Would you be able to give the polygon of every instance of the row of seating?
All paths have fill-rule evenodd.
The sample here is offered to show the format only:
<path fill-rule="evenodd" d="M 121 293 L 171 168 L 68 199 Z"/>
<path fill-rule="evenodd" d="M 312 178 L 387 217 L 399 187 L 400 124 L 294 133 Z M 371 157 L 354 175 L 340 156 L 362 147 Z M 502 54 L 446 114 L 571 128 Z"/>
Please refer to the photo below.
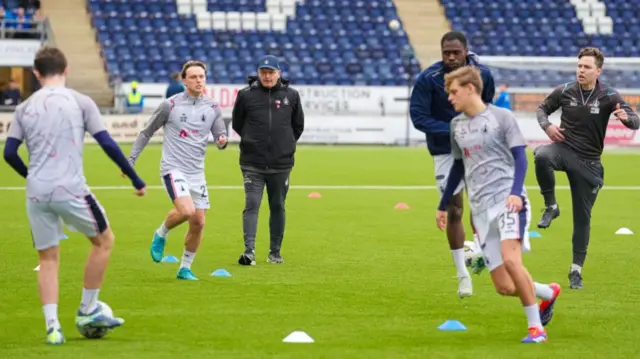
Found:
<path fill-rule="evenodd" d="M 388 29 L 388 21 L 399 18 L 392 0 L 385 0 L 87 0 L 87 9 L 91 12 L 97 40 L 101 45 L 106 67 L 111 77 L 118 77 L 126 81 L 163 82 L 188 59 L 199 59 L 208 63 L 210 80 L 220 83 L 245 83 L 247 74 L 255 72 L 256 58 L 269 52 L 282 58 L 285 75 L 298 84 L 352 85 L 356 84 L 371 85 L 403 86 L 427 64 L 420 64 L 412 54 L 408 36 L 404 31 Z M 575 57 L 580 48 L 592 45 L 601 47 L 607 56 L 640 56 L 638 7 L 627 0 L 584 1 L 580 0 L 494 0 L 490 1 L 440 0 L 453 29 L 467 32 L 472 50 L 482 55 L 527 56 L 564 56 Z M 548 87 L 572 78 L 571 72 L 494 68 L 496 82 L 508 82 L 513 86 Z M 605 73 L 607 79 L 619 86 L 631 84 L 640 78 L 638 72 Z"/>

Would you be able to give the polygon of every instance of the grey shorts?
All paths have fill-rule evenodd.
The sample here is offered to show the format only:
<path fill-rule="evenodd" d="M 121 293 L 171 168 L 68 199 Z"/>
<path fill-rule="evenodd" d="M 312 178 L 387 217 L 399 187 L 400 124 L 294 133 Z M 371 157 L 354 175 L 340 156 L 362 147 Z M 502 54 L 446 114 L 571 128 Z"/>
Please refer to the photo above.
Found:
<path fill-rule="evenodd" d="M 71 227 L 89 237 L 94 237 L 102 233 L 108 228 L 109 224 L 104 209 L 91 193 L 87 196 L 66 201 L 52 202 L 40 202 L 27 200 L 27 213 L 34 245 L 37 250 L 42 250 L 57 246 L 63 235 L 63 223 Z"/>

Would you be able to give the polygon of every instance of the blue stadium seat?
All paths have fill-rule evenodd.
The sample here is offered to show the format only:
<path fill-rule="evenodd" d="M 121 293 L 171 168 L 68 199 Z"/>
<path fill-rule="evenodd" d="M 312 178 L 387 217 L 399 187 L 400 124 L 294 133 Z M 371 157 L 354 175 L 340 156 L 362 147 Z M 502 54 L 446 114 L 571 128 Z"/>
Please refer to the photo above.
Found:
<path fill-rule="evenodd" d="M 92 15 L 92 24 L 96 31 L 96 39 L 101 45 L 105 66 L 111 77 L 119 76 L 123 81 L 166 82 L 168 74 L 179 70 L 182 63 L 190 58 L 208 62 L 211 80 L 220 83 L 245 83 L 247 74 L 255 72 L 256 58 L 268 52 L 282 58 L 285 76 L 297 84 L 356 85 L 404 86 L 409 78 L 416 75 L 422 67 L 415 58 L 404 59 L 404 48 L 411 45 L 404 31 L 393 32 L 388 29 L 388 20 L 398 18 L 393 0 L 307 0 L 283 11 L 296 14 L 283 19 L 264 17 L 267 6 L 267 0 L 211 0 L 188 2 L 188 9 L 180 8 L 181 0 L 87 0 L 87 8 Z M 478 1 L 464 0 L 440 0 L 453 29 L 464 31 L 469 38 L 471 49 L 481 55 L 520 56 L 551 56 L 574 57 L 581 47 L 597 46 L 603 49 L 607 57 L 623 57 L 640 56 L 640 43 L 636 40 L 640 29 L 640 9 L 626 0 L 605 0 L 608 15 L 613 19 L 613 35 L 586 35 L 572 3 L 566 0 L 531 0 L 516 2 L 509 0 Z M 553 70 L 525 70 L 494 68 L 496 82 L 508 82 L 513 86 L 528 86 L 547 87 L 571 79 L 572 74 Z M 619 87 L 635 85 L 640 77 L 640 71 L 620 71 L 610 70 L 603 73 L 603 79 Z M 236 11 L 239 17 L 234 20 L 228 14 Z M 243 13 L 254 13 L 245 19 Z"/>
<path fill-rule="evenodd" d="M 406 84 L 409 74 L 419 73 L 421 66 L 414 57 L 409 62 L 401 57 L 404 47 L 411 45 L 404 31 L 390 32 L 387 26 L 389 20 L 398 17 L 392 0 L 308 0 L 287 11 L 296 13 L 279 24 L 284 26 L 285 32 L 276 28 L 276 16 L 271 18 L 265 28 L 261 28 L 259 16 L 267 10 L 266 0 L 213 0 L 201 1 L 198 9 L 182 11 L 177 0 L 87 0 L 87 8 L 92 15 L 92 24 L 96 31 L 96 39 L 101 45 L 105 66 L 111 77 L 119 76 L 123 81 L 166 82 L 168 74 L 178 70 L 183 62 L 192 58 L 209 63 L 211 80 L 220 83 L 245 83 L 247 75 L 255 71 L 257 57 L 269 53 L 282 58 L 284 75 L 297 84 L 347 85 L 362 84 L 389 86 Z M 214 17 L 227 12 L 241 13 L 239 23 L 229 17 L 221 27 Z M 255 23 L 250 26 L 245 24 L 242 13 L 254 13 Z"/>
<path fill-rule="evenodd" d="M 465 31 L 469 39 L 471 49 L 483 56 L 530 56 L 575 57 L 580 49 L 587 46 L 596 46 L 602 49 L 606 57 L 640 57 L 640 45 L 637 40 L 637 35 L 640 31 L 640 7 L 627 0 L 603 0 L 607 7 L 606 14 L 613 19 L 613 35 L 585 34 L 582 22 L 578 19 L 575 7 L 569 0 L 543 0 L 514 2 L 510 0 L 476 1 L 466 0 L 440 0 L 445 10 L 445 14 L 455 30 Z M 498 82 L 508 82 L 511 86 L 548 87 L 574 79 L 573 72 L 561 72 L 553 70 L 537 70 L 493 68 L 494 76 Z M 635 87 L 639 72 L 608 70 L 603 72 L 602 79 L 616 87 Z"/>

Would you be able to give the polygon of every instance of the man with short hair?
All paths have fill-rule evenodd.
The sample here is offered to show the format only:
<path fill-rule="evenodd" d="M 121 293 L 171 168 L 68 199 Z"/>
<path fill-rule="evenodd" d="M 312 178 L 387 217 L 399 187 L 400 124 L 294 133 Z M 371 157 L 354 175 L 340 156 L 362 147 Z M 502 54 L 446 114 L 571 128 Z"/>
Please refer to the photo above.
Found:
<path fill-rule="evenodd" d="M 206 65 L 197 61 L 189 61 L 183 65 L 181 76 L 187 90 L 163 101 L 153 114 L 147 125 L 136 138 L 129 159 L 130 163 L 134 164 L 154 133 L 163 127 L 164 133 L 160 171 L 161 178 L 170 199 L 174 205 L 161 225 L 154 233 L 150 253 L 153 261 L 158 263 L 162 260 L 167 237 L 170 231 L 183 223 L 188 221 L 188 230 L 185 236 L 184 250 L 177 278 L 183 280 L 198 280 L 190 269 L 203 237 L 206 212 L 210 207 L 205 171 L 204 161 L 210 133 L 212 135 L 218 149 L 223 150 L 227 145 L 227 132 L 219 103 L 203 93 L 206 82 Z"/>
<path fill-rule="evenodd" d="M 480 69 L 484 87 L 482 94 L 482 98 L 485 103 L 491 103 L 495 93 L 495 83 L 489 68 L 480 64 L 476 55 L 468 51 L 468 40 L 462 32 L 452 31 L 445 34 L 441 39 L 442 60 L 435 63 L 423 71 L 417 80 L 410 99 L 410 113 L 413 124 L 416 129 L 425 133 L 428 150 L 432 157 L 435 169 L 435 178 L 441 196 L 447 182 L 447 176 L 453 163 L 449 135 L 451 119 L 459 114 L 449 102 L 444 87 L 444 79 L 445 75 L 463 66 L 474 66 Z M 458 283 L 458 294 L 461 298 L 472 296 L 472 281 L 468 270 L 465 265 L 464 246 L 465 237 L 464 226 L 462 222 L 463 208 L 463 193 L 464 183 L 460 183 L 447 207 L 448 216 L 447 227 L 447 237 L 457 271 Z"/>
<path fill-rule="evenodd" d="M 558 86 L 540 105 L 537 111 L 537 118 L 541 127 L 553 142 L 536 148 L 534 153 L 537 181 L 544 199 L 546 208 L 538 224 L 538 228 L 548 228 L 553 220 L 561 214 L 555 196 L 555 180 L 554 171 L 566 171 L 571 190 L 574 228 L 572 241 L 573 253 L 573 261 L 568 275 L 571 289 L 583 289 L 582 270 L 586 257 L 590 236 L 591 211 L 604 181 L 604 170 L 601 160 L 606 132 L 611 115 L 628 128 L 636 130 L 640 127 L 640 119 L 624 100 L 617 90 L 599 81 L 605 57 L 598 48 L 583 48 L 578 55 L 578 61 L 576 71 L 577 80 Z M 562 108 L 560 127 L 549 122 L 549 115 Z"/>
<path fill-rule="evenodd" d="M 538 343 L 547 341 L 547 334 L 544 328 L 553 317 L 553 307 L 561 289 L 557 283 L 549 285 L 534 282 L 522 261 L 522 252 L 530 250 L 528 230 L 530 219 L 530 206 L 524 186 L 527 166 L 526 145 L 515 118 L 509 110 L 485 104 L 482 98 L 483 81 L 479 69 L 466 66 L 445 75 L 445 89 L 454 108 L 461 113 L 451 121 L 451 145 L 454 162 L 449 173 L 445 190 L 439 205 L 436 217 L 437 226 L 443 231 L 447 221 L 446 205 L 464 177 L 478 242 L 496 290 L 501 295 L 519 297 L 524 308 L 528 323 L 528 335 L 522 339 L 522 343 Z M 536 301 L 536 295 L 543 299 L 539 307 Z"/>
<path fill-rule="evenodd" d="M 63 235 L 63 222 L 87 236 L 93 245 L 86 264 L 81 303 L 76 319 L 76 325 L 83 330 L 88 328 L 108 330 L 122 325 L 125 320 L 108 315 L 98 297 L 105 274 L 114 241 L 114 236 L 103 208 L 87 186 L 83 166 L 84 132 L 89 132 L 107 154 L 131 180 L 138 196 L 145 195 L 145 183 L 140 179 L 106 129 L 97 106 L 89 97 L 65 87 L 68 68 L 65 55 L 57 48 L 43 47 L 36 54 L 33 67 L 35 75 L 43 87 L 17 107 L 4 148 L 4 158 L 17 173 L 26 178 L 27 212 L 34 246 L 39 253 L 38 285 L 47 327 L 46 344 L 63 344 L 65 340 L 58 317 L 58 292 L 59 242 Z M 28 169 L 18 154 L 18 149 L 25 139 L 30 160 Z"/>
<path fill-rule="evenodd" d="M 285 230 L 285 201 L 289 186 L 289 177 L 294 164 L 296 145 L 304 130 L 304 115 L 299 93 L 289 86 L 289 81 L 281 77 L 281 70 L 278 58 L 268 55 L 258 60 L 258 76 L 249 76 L 249 85 L 239 91 L 232 113 L 232 128 L 241 137 L 240 148 L 240 166 L 243 174 L 245 195 L 245 207 L 243 211 L 243 228 L 245 249 L 238 261 L 240 265 L 255 265 L 255 240 L 258 222 L 258 214 L 265 185 L 268 193 L 270 216 L 270 249 L 267 262 L 274 263 L 283 263 L 281 248 Z"/>

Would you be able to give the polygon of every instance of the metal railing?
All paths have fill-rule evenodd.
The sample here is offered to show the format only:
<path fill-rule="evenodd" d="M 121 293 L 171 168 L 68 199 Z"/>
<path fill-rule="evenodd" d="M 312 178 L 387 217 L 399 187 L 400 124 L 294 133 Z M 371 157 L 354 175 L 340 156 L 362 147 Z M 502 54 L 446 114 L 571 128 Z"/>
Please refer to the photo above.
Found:
<path fill-rule="evenodd" d="M 45 41 L 48 35 L 45 27 L 47 22 L 48 25 L 48 20 L 21 20 L 0 18 L 0 39 L 40 39 L 41 41 Z"/>

